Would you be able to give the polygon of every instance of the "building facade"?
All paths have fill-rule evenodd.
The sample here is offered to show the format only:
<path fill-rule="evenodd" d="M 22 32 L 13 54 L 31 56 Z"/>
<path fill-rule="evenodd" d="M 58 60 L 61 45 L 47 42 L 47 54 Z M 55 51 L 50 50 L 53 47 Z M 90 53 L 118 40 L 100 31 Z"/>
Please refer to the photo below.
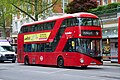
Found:
<path fill-rule="evenodd" d="M 104 5 L 117 2 L 120 2 L 120 0 L 97 0 L 98 4 L 100 5 Z"/>
<path fill-rule="evenodd" d="M 102 43 L 103 45 L 103 59 L 106 60 L 111 60 L 113 62 L 117 62 L 118 60 L 118 17 L 120 16 L 120 12 L 111 12 L 113 13 L 109 13 L 109 15 L 102 13 L 104 14 L 100 16 L 102 19 L 103 25 L 102 29 L 103 27 L 102 31 L 103 39 Z M 98 4 L 101 5 L 106 5 L 112 3 L 120 2 L 120 0 L 98 0 Z M 118 7 L 119 9 L 119 6 Z"/>

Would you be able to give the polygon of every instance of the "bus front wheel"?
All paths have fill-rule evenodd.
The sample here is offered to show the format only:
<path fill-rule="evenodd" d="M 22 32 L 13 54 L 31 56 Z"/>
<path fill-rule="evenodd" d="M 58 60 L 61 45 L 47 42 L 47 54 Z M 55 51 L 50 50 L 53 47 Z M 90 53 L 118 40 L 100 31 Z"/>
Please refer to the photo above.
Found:
<path fill-rule="evenodd" d="M 58 57 L 57 64 L 57 65 L 59 68 L 64 67 L 64 59 L 62 57 Z"/>
<path fill-rule="evenodd" d="M 29 65 L 29 58 L 26 56 L 24 59 L 24 65 Z"/>

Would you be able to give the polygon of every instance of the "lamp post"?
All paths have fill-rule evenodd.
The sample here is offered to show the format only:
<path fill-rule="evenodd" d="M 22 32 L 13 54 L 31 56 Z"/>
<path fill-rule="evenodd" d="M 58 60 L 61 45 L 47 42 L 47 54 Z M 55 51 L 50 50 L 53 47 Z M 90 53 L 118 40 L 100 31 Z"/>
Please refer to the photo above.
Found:
<path fill-rule="evenodd" d="M 118 64 L 120 64 L 120 16 L 118 19 Z"/>
<path fill-rule="evenodd" d="M 62 9 L 63 7 L 62 11 L 63 9 L 63 13 L 66 13 L 64 11 L 65 3 L 64 5 L 65 1 L 63 0 L 62 1 Z"/>

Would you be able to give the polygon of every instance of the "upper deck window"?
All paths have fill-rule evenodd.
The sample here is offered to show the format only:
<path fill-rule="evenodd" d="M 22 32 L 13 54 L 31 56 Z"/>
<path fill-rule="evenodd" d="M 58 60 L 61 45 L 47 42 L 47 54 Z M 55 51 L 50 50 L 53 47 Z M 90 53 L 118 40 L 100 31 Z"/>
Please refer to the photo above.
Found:
<path fill-rule="evenodd" d="M 67 18 L 69 19 L 65 19 L 62 23 L 61 27 L 69 27 L 74 26 L 78 26 L 79 20 L 76 18 Z"/>
<path fill-rule="evenodd" d="M 100 24 L 99 19 L 95 18 L 78 18 L 79 20 L 79 25 L 82 26 L 100 26 Z"/>
<path fill-rule="evenodd" d="M 55 21 L 51 21 L 53 22 L 47 22 L 38 24 L 34 24 L 29 26 L 23 26 L 20 31 L 19 33 L 23 33 L 32 32 L 45 30 L 49 30 L 53 29 L 54 25 L 55 25 Z"/>
<path fill-rule="evenodd" d="M 100 26 L 100 22 L 98 18 L 67 18 L 69 19 L 65 19 L 62 23 L 61 27 L 65 27 L 78 26 Z"/>

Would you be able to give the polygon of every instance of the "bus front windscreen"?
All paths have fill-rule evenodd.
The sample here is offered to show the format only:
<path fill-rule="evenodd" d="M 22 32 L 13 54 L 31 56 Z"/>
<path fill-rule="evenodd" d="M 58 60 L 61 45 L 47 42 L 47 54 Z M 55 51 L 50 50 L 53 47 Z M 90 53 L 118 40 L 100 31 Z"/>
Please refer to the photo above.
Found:
<path fill-rule="evenodd" d="M 79 52 L 90 56 L 95 57 L 101 56 L 100 45 L 100 40 L 98 39 L 80 39 L 78 38 L 76 42 L 77 42 L 76 45 L 77 52 Z"/>

